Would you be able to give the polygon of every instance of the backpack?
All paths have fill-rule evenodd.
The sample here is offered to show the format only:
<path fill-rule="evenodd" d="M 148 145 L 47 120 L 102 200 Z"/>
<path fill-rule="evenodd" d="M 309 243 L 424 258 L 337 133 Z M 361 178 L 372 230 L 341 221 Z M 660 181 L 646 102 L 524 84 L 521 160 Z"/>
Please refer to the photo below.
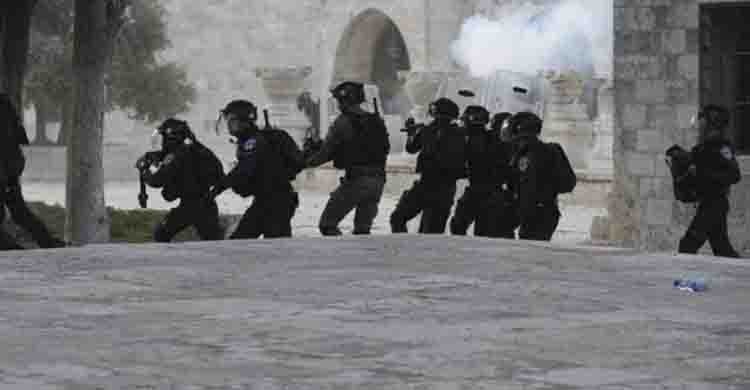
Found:
<path fill-rule="evenodd" d="M 557 143 L 546 143 L 547 146 L 551 152 L 553 166 L 555 169 L 556 192 L 559 194 L 570 193 L 575 189 L 577 182 L 577 177 L 565 152 L 561 145 Z"/>
<path fill-rule="evenodd" d="M 674 145 L 666 150 L 666 163 L 670 170 L 672 178 L 675 197 L 678 201 L 686 203 L 698 202 L 697 184 L 697 180 L 695 176 L 690 174 L 688 170 L 693 161 L 692 153 L 689 152 L 677 145 Z"/>
<path fill-rule="evenodd" d="M 193 152 L 197 158 L 197 167 L 198 181 L 201 188 L 209 188 L 219 183 L 224 175 L 223 165 L 213 151 L 201 143 L 195 142 L 192 146 Z"/>
<path fill-rule="evenodd" d="M 388 131 L 383 120 L 376 114 L 366 113 L 368 114 L 348 115 L 354 132 L 353 137 L 346 142 L 334 155 L 334 167 L 341 169 L 348 169 L 354 166 L 362 166 L 385 165 L 390 146 Z"/>
<path fill-rule="evenodd" d="M 297 175 L 305 168 L 305 161 L 303 153 L 295 141 L 284 129 L 272 128 L 266 129 L 261 132 L 275 152 L 281 157 L 282 165 L 282 169 L 287 180 L 291 181 L 295 179 Z"/>

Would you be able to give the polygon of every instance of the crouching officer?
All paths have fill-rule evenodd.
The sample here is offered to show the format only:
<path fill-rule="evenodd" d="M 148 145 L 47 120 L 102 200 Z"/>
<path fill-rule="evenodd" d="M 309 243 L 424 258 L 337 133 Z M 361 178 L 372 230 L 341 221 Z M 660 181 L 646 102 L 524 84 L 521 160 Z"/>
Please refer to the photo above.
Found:
<path fill-rule="evenodd" d="M 236 138 L 236 165 L 211 191 L 211 197 L 214 198 L 229 188 L 242 197 L 254 196 L 252 204 L 243 215 L 237 227 L 230 237 L 232 239 L 255 239 L 261 237 L 269 238 L 292 237 L 291 220 L 299 203 L 298 195 L 292 188 L 282 155 L 283 151 L 276 149 L 271 142 L 257 126 L 258 115 L 256 106 L 247 100 L 233 100 L 221 111 L 220 122 L 225 123 L 230 135 Z"/>
<path fill-rule="evenodd" d="M 364 111 L 361 106 L 365 99 L 364 85 L 354 82 L 343 82 L 330 91 L 337 101 L 341 112 L 332 125 L 319 151 L 307 160 L 307 166 L 315 167 L 332 160 L 335 168 L 344 170 L 345 174 L 338 188 L 332 193 L 320 218 L 319 225 L 320 232 L 325 236 L 337 236 L 342 234 L 338 226 L 341 220 L 350 212 L 355 209 L 353 234 L 362 235 L 370 234 L 373 222 L 377 214 L 386 179 L 385 167 L 390 147 L 387 130 L 380 115 Z"/>
<path fill-rule="evenodd" d="M 221 163 L 211 151 L 197 141 L 187 123 L 181 120 L 170 118 L 163 122 L 157 129 L 155 135 L 161 137 L 161 150 L 147 153 L 137 161 L 136 166 L 140 172 L 142 182 L 151 187 L 162 189 L 161 194 L 166 201 L 171 202 L 179 199 L 180 203 L 176 208 L 171 209 L 162 222 L 155 228 L 154 237 L 155 242 L 170 242 L 181 230 L 194 225 L 201 240 L 218 240 L 222 238 L 222 229 L 220 228 L 218 208 L 216 202 L 208 196 L 211 186 L 217 183 L 223 175 Z M 140 205 L 145 207 L 145 201 Z"/>
<path fill-rule="evenodd" d="M 515 231 L 519 226 L 520 222 L 516 175 L 511 166 L 512 158 L 515 153 L 514 145 L 508 121 L 513 114 L 502 112 L 494 115 L 490 123 L 490 131 L 491 145 L 489 154 L 494 157 L 493 163 L 495 167 L 494 178 L 498 189 L 491 200 L 488 212 L 492 219 L 490 237 L 515 239 Z"/>
<path fill-rule="evenodd" d="M 22 124 L 20 115 L 12 103 L 8 95 L 3 93 L 0 97 L 0 224 L 5 220 L 5 207 L 9 210 L 14 222 L 30 233 L 34 241 L 42 248 L 50 248 L 65 247 L 65 242 L 53 236 L 41 220 L 31 212 L 23 198 L 20 179 L 25 167 L 25 159 L 21 146 L 29 143 L 25 129 Z M 23 249 L 11 236 L 0 227 L 0 250 Z"/>
<path fill-rule="evenodd" d="M 689 168 L 690 174 L 695 176 L 697 198 L 699 203 L 696 214 L 684 236 L 679 242 L 679 252 L 695 254 L 708 240 L 715 256 L 738 258 L 739 255 L 729 241 L 727 225 L 727 216 L 729 209 L 728 197 L 731 185 L 738 183 L 741 179 L 740 171 L 733 146 L 725 136 L 730 120 L 730 113 L 726 108 L 714 105 L 707 105 L 698 116 L 698 123 L 701 133 L 701 142 L 691 150 L 693 165 Z"/>
<path fill-rule="evenodd" d="M 559 169 L 556 165 L 552 149 L 542 142 L 538 137 L 542 129 L 542 120 L 532 112 L 519 112 L 508 119 L 509 131 L 514 140 L 516 151 L 511 163 L 512 168 L 515 172 L 516 178 L 515 187 L 518 193 L 520 226 L 519 231 L 519 239 L 550 241 L 557 227 L 561 214 L 558 206 L 557 195 L 558 195 L 555 172 Z"/>
<path fill-rule="evenodd" d="M 439 234 L 444 233 L 456 192 L 456 181 L 465 176 L 466 144 L 464 133 L 455 122 L 459 115 L 459 107 L 451 99 L 441 98 L 430 104 L 429 115 L 435 119 L 427 125 L 407 126 L 408 137 L 406 147 L 407 152 L 413 154 L 419 153 L 416 170 L 420 177 L 409 190 L 404 192 L 390 218 L 392 233 L 407 233 L 407 222 L 421 213 L 419 233 Z"/>
<path fill-rule="evenodd" d="M 490 113 L 482 106 L 468 106 L 462 116 L 464 127 L 463 131 L 468 135 L 467 146 L 467 161 L 469 185 L 457 203 L 450 225 L 451 234 L 458 235 L 465 235 L 470 225 L 475 222 L 474 232 L 475 236 L 489 237 L 494 229 L 493 223 L 495 222 L 489 208 L 494 205 L 492 201 L 496 199 L 498 188 L 495 177 L 497 165 L 494 145 L 497 141 L 492 139 L 487 127 L 490 120 Z"/>

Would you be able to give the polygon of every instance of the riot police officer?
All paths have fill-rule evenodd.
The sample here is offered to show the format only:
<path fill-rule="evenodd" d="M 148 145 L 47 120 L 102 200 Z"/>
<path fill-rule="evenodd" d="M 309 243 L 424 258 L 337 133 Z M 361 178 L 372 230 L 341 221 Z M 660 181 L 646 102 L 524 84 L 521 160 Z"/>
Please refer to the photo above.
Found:
<path fill-rule="evenodd" d="M 162 189 L 161 194 L 166 201 L 171 202 L 179 199 L 180 203 L 176 208 L 171 209 L 164 219 L 157 226 L 154 232 L 154 241 L 159 242 L 170 242 L 177 233 L 193 225 L 202 240 L 218 240 L 222 238 L 222 230 L 219 223 L 219 212 L 215 200 L 208 197 L 210 189 L 223 175 L 220 161 L 209 149 L 197 141 L 187 122 L 175 118 L 171 118 L 164 121 L 156 130 L 156 134 L 161 137 L 161 150 L 157 152 L 150 152 L 140 158 L 136 164 L 143 182 L 152 187 Z"/>
<path fill-rule="evenodd" d="M 361 106 L 365 99 L 363 84 L 348 81 L 338 85 L 331 92 L 338 103 L 341 113 L 332 124 L 320 150 L 307 160 L 307 166 L 315 167 L 332 160 L 335 168 L 345 170 L 344 176 L 340 181 L 340 185 L 331 195 L 319 220 L 319 231 L 325 236 L 339 236 L 341 232 L 338 226 L 341 220 L 350 212 L 355 209 L 353 234 L 362 235 L 370 234 L 373 222 L 377 214 L 386 179 L 385 167 L 390 147 L 387 130 L 383 121 L 379 115 L 364 111 Z"/>
<path fill-rule="evenodd" d="M 5 218 L 5 208 L 9 210 L 14 222 L 29 232 L 36 243 L 43 248 L 65 247 L 65 242 L 53 236 L 44 224 L 27 206 L 22 194 L 20 179 L 25 166 L 25 159 L 21 146 L 29 143 L 28 139 L 19 114 L 12 103 L 8 95 L 3 93 L 0 97 L 0 224 Z M 0 228 L 0 250 L 23 249 L 9 234 Z"/>
<path fill-rule="evenodd" d="M 509 131 L 514 140 L 516 151 L 510 165 L 515 170 L 516 180 L 515 187 L 518 194 L 520 223 L 519 230 L 519 238 L 529 240 L 550 241 L 557 227 L 561 215 L 558 204 L 555 172 L 560 168 L 555 165 L 554 151 L 539 139 L 543 122 L 538 116 L 530 112 L 519 112 L 508 119 Z"/>
<path fill-rule="evenodd" d="M 499 166 L 496 146 L 500 139 L 492 138 L 487 126 L 490 121 L 490 113 L 482 106 L 471 105 L 466 108 L 462 116 L 463 130 L 468 136 L 466 149 L 469 185 L 465 189 L 464 193 L 457 202 L 454 214 L 449 223 L 451 234 L 457 235 L 465 235 L 470 225 L 475 222 L 474 235 L 488 237 L 497 229 L 492 225 L 496 222 L 490 209 L 497 207 L 495 203 L 498 199 L 499 191 L 497 180 L 497 170 Z"/>
<path fill-rule="evenodd" d="M 727 216 L 729 209 L 728 195 L 731 186 L 739 182 L 741 178 L 740 171 L 733 146 L 725 136 L 730 120 L 730 112 L 724 107 L 713 105 L 706 105 L 697 117 L 702 141 L 691 150 L 693 164 L 688 169 L 695 178 L 698 203 L 697 211 L 687 231 L 679 243 L 679 253 L 696 253 L 708 240 L 715 256 L 736 258 L 740 256 L 730 243 L 727 228 Z"/>
<path fill-rule="evenodd" d="M 284 150 L 279 150 L 257 125 L 258 114 L 256 105 L 246 100 L 232 100 L 221 112 L 220 121 L 225 123 L 230 134 L 236 138 L 236 165 L 211 191 L 211 197 L 215 197 L 229 188 L 242 197 L 254 196 L 253 202 L 243 215 L 237 227 L 230 237 L 232 239 L 254 239 L 262 236 L 269 238 L 292 237 L 291 220 L 299 204 L 298 194 L 294 190 L 289 181 L 289 175 L 283 159 Z"/>
<path fill-rule="evenodd" d="M 407 222 L 421 213 L 419 233 L 438 234 L 444 233 L 456 192 L 456 181 L 466 175 L 466 147 L 465 136 L 462 130 L 455 122 L 459 115 L 459 108 L 456 103 L 447 98 L 441 98 L 429 105 L 429 114 L 435 119 L 427 125 L 407 126 L 408 135 L 406 147 L 407 152 L 413 154 L 419 153 L 416 170 L 420 177 L 409 190 L 404 192 L 390 218 L 392 233 L 407 233 Z"/>
<path fill-rule="evenodd" d="M 494 196 L 488 211 L 492 219 L 490 236 L 499 238 L 514 239 L 516 230 L 520 225 L 519 206 L 514 172 L 511 166 L 512 158 L 515 152 L 514 145 L 509 129 L 508 121 L 513 114 L 506 112 L 494 114 L 490 123 L 490 129 L 491 146 L 490 155 L 495 156 L 495 179 L 499 189 Z"/>

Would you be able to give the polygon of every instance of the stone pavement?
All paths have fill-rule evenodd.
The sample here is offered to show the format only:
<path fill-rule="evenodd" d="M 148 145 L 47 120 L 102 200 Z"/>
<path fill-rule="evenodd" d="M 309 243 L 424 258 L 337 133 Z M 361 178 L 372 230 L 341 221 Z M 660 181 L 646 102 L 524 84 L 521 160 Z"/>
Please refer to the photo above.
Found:
<path fill-rule="evenodd" d="M 0 255 L 0 389 L 66 390 L 121 389 L 451 389 L 746 389 L 750 387 L 750 302 L 747 291 L 750 262 L 665 254 L 646 255 L 629 250 L 467 238 L 384 236 L 329 239 L 311 238 L 272 241 L 96 246 L 50 251 L 7 252 Z M 688 275 L 706 276 L 711 290 L 697 295 L 672 289 L 673 278 Z"/>

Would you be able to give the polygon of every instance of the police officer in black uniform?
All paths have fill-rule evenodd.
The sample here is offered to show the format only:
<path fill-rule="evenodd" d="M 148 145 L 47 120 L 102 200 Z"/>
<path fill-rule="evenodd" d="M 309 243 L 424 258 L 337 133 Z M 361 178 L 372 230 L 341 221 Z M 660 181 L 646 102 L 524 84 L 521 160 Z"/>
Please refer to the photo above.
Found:
<path fill-rule="evenodd" d="M 292 237 L 291 220 L 299 204 L 299 199 L 290 182 L 282 157 L 283 151 L 277 150 L 257 126 L 257 106 L 246 100 L 233 100 L 221 112 L 221 120 L 225 121 L 230 134 L 236 138 L 236 165 L 211 191 L 211 197 L 214 198 L 229 188 L 242 197 L 254 196 L 253 202 L 242 217 L 236 229 L 231 235 L 230 239 L 254 239 L 262 236 L 269 238 Z"/>
<path fill-rule="evenodd" d="M 499 166 L 496 155 L 498 138 L 493 139 L 491 134 L 486 127 L 490 121 L 490 113 L 482 106 L 471 105 L 466 108 L 462 116 L 463 130 L 468 136 L 467 145 L 467 163 L 469 184 L 464 193 L 457 202 L 454 214 L 449 223 L 451 234 L 457 235 L 466 235 L 469 226 L 475 222 L 474 232 L 475 236 L 490 237 L 495 229 L 493 225 L 495 221 L 489 209 L 497 206 L 496 204 L 499 188 L 497 181 L 497 170 Z"/>
<path fill-rule="evenodd" d="M 365 99 L 364 87 L 361 83 L 351 82 L 343 82 L 330 91 L 338 103 L 341 113 L 332 124 L 320 150 L 307 160 L 307 166 L 315 167 L 333 160 L 334 167 L 346 171 L 339 187 L 332 193 L 320 218 L 319 225 L 320 232 L 325 236 L 339 236 L 341 232 L 338 226 L 340 222 L 351 210 L 355 209 L 353 234 L 362 235 L 370 234 L 373 222 L 378 212 L 378 206 L 383 192 L 386 179 L 385 167 L 390 147 L 387 130 L 383 121 L 377 114 L 367 112 L 360 108 Z"/>
<path fill-rule="evenodd" d="M 496 168 L 495 179 L 499 189 L 488 207 L 488 211 L 492 219 L 490 237 L 515 239 L 515 230 L 519 227 L 520 221 L 518 196 L 514 171 L 511 166 L 512 158 L 515 152 L 514 145 L 508 122 L 512 114 L 508 112 L 501 112 L 494 115 L 490 123 L 491 150 L 489 154 L 496 157 L 494 161 Z"/>
<path fill-rule="evenodd" d="M 730 121 L 730 113 L 726 108 L 715 105 L 706 105 L 698 116 L 698 122 L 701 133 L 701 142 L 692 149 L 693 164 L 689 169 L 690 173 L 695 176 L 697 185 L 698 205 L 696 214 L 683 238 L 679 241 L 679 252 L 695 254 L 708 240 L 715 256 L 738 258 L 739 254 L 732 246 L 729 240 L 727 228 L 727 216 L 729 209 L 728 197 L 731 185 L 738 183 L 741 179 L 740 171 L 733 146 L 727 138 L 725 133 Z"/>
<path fill-rule="evenodd" d="M 161 194 L 166 201 L 171 202 L 179 199 L 180 203 L 176 208 L 171 209 L 163 221 L 158 224 L 154 233 L 154 241 L 159 242 L 169 242 L 181 231 L 190 226 L 194 226 L 200 238 L 204 240 L 218 240 L 222 238 L 222 229 L 220 228 L 218 207 L 214 199 L 209 198 L 210 184 L 203 181 L 199 172 L 203 169 L 197 148 L 206 147 L 198 144 L 187 122 L 174 118 L 165 120 L 156 130 L 161 137 L 161 150 L 157 152 L 149 152 L 137 161 L 136 166 L 140 170 L 141 180 L 151 187 L 162 189 Z M 220 170 L 218 176 L 223 174 Z"/>
<path fill-rule="evenodd" d="M 466 175 L 466 144 L 464 132 L 455 122 L 459 115 L 459 107 L 449 98 L 441 98 L 430 104 L 429 113 L 434 119 L 430 124 L 411 127 L 407 125 L 408 135 L 406 149 L 408 153 L 414 154 L 419 153 L 416 170 L 420 177 L 409 190 L 404 192 L 390 218 L 392 233 L 407 233 L 407 222 L 421 213 L 419 233 L 436 234 L 444 233 L 456 192 L 456 181 Z"/>
<path fill-rule="evenodd" d="M 52 235 L 41 220 L 33 214 L 26 204 L 22 194 L 20 179 L 25 166 L 25 159 L 21 146 L 29 143 L 25 129 L 22 124 L 20 115 L 12 103 L 8 95 L 3 93 L 0 97 L 0 224 L 5 218 L 5 208 L 9 210 L 14 222 L 29 232 L 36 243 L 43 248 L 51 248 L 64 247 L 65 243 Z M 14 238 L 0 228 L 0 250 L 23 249 Z"/>
<path fill-rule="evenodd" d="M 550 241 L 557 227 L 561 214 L 558 206 L 555 174 L 556 170 L 554 152 L 544 143 L 538 137 L 541 132 L 543 122 L 536 114 L 529 112 L 519 112 L 508 119 L 509 130 L 514 139 L 516 151 L 512 160 L 511 165 L 517 175 L 515 187 L 518 193 L 520 226 L 519 227 L 519 239 Z"/>

